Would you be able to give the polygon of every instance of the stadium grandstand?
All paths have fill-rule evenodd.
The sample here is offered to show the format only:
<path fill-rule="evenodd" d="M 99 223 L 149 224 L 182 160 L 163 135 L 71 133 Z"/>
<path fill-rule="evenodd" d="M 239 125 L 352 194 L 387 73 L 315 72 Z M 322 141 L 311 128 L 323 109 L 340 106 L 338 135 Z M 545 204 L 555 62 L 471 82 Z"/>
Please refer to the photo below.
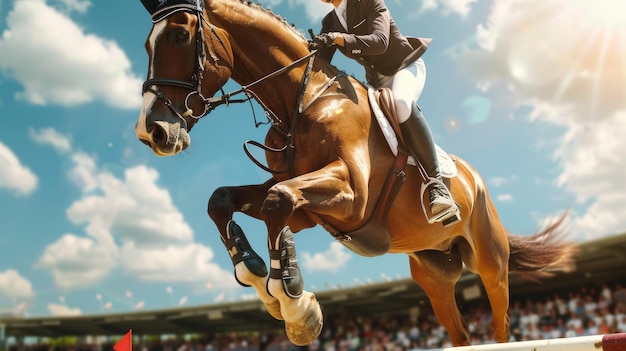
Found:
<path fill-rule="evenodd" d="M 113 314 L 88 315 L 68 317 L 20 317 L 8 314 L 0 314 L 0 351 L 46 351 L 53 350 L 110 351 L 114 341 L 131 329 L 143 351 L 194 351 L 227 350 L 240 351 L 297 349 L 280 334 L 284 325 L 267 314 L 259 300 L 246 301 Z M 511 275 L 511 322 L 513 338 L 517 340 L 590 334 L 594 332 L 626 332 L 626 233 L 581 244 L 574 273 L 562 274 L 536 282 L 529 282 L 515 275 Z M 308 348 L 327 351 L 386 350 L 426 349 L 447 346 L 445 333 L 433 317 L 428 300 L 422 289 L 409 278 L 379 283 L 365 284 L 354 287 L 315 292 L 325 313 L 325 326 L 320 339 Z M 457 301 L 470 323 L 476 343 L 491 343 L 489 331 L 489 309 L 482 285 L 475 275 L 465 272 L 457 287 Z M 24 340 L 29 339 L 40 345 L 48 340 L 62 337 L 73 337 L 77 344 L 92 346 L 64 348 L 26 346 Z M 188 336 L 175 343 L 159 342 L 159 347 L 147 342 L 161 335 Z M 611 326 L 604 328 L 601 324 L 610 322 Z M 189 335 L 197 336 L 190 344 Z"/>

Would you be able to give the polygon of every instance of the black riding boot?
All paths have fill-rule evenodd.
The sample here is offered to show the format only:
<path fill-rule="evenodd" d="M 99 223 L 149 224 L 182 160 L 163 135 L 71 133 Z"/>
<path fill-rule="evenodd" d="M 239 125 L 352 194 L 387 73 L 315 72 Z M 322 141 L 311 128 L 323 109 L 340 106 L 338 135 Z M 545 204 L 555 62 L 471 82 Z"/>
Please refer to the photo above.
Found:
<path fill-rule="evenodd" d="M 413 157 L 420 163 L 421 163 L 429 178 L 428 187 L 430 202 L 431 220 L 435 222 L 443 222 L 445 226 L 454 223 L 458 218 L 458 209 L 448 189 L 443 182 L 440 173 L 434 141 L 427 122 L 417 104 L 413 104 L 411 115 L 408 120 L 400 124 L 400 128 L 403 138 Z"/>

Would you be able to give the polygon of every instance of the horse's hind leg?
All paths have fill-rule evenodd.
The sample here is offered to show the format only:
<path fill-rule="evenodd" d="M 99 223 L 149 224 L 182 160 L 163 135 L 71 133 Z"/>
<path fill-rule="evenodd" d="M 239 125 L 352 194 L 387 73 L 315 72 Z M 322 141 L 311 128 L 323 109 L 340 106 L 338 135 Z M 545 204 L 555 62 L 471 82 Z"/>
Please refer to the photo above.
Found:
<path fill-rule="evenodd" d="M 473 265 L 483 284 L 491 306 L 495 341 L 508 343 L 510 336 L 510 324 L 508 315 L 509 301 L 509 292 L 508 267 L 510 251 L 506 231 L 499 220 L 496 210 L 488 197 L 484 197 L 486 207 L 476 207 L 472 215 L 470 228 L 474 242 L 474 256 Z"/>
<path fill-rule="evenodd" d="M 423 288 L 429 298 L 436 317 L 449 334 L 452 343 L 456 346 L 469 345 L 470 341 L 469 329 L 458 308 L 455 295 L 455 286 L 462 273 L 462 262 L 460 258 L 457 254 L 431 250 L 413 253 L 409 255 L 412 278 Z"/>

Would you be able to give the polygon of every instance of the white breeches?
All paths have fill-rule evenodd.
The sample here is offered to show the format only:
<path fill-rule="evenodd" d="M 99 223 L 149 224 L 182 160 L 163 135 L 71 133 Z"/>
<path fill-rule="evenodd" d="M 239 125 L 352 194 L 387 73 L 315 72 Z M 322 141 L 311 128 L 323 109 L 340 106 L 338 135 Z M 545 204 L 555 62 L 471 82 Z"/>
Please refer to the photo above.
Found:
<path fill-rule="evenodd" d="M 388 76 L 378 75 L 379 88 L 383 87 L 390 88 L 392 92 L 396 108 L 396 112 L 400 123 L 405 122 L 410 116 L 412 109 L 412 104 L 416 103 L 422 92 L 425 84 L 426 74 L 426 68 L 423 59 L 421 57 L 413 63 L 398 72 L 393 76 Z"/>

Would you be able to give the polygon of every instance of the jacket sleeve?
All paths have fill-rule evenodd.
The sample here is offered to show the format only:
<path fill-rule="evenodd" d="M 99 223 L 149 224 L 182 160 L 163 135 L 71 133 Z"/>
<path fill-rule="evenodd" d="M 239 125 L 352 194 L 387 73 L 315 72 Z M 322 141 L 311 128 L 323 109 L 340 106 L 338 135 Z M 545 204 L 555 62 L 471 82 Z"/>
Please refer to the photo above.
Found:
<path fill-rule="evenodd" d="M 319 50 L 317 56 L 317 57 L 322 59 L 329 63 L 330 63 L 337 49 L 336 46 L 331 46 L 331 47 Z M 322 27 L 320 31 L 320 34 L 330 32 L 329 27 L 329 22 L 331 21 L 331 17 L 330 17 L 332 13 L 328 13 L 322 21 Z"/>
<path fill-rule="evenodd" d="M 367 33 L 365 34 L 356 34 L 344 33 L 344 38 L 346 55 L 353 57 L 358 57 L 364 55 L 382 55 L 387 49 L 389 42 L 391 19 L 389 12 L 384 4 L 381 0 L 369 0 L 365 1 L 361 0 L 361 6 L 365 6 L 362 10 L 366 17 L 354 25 L 351 31 L 357 33 Z"/>

